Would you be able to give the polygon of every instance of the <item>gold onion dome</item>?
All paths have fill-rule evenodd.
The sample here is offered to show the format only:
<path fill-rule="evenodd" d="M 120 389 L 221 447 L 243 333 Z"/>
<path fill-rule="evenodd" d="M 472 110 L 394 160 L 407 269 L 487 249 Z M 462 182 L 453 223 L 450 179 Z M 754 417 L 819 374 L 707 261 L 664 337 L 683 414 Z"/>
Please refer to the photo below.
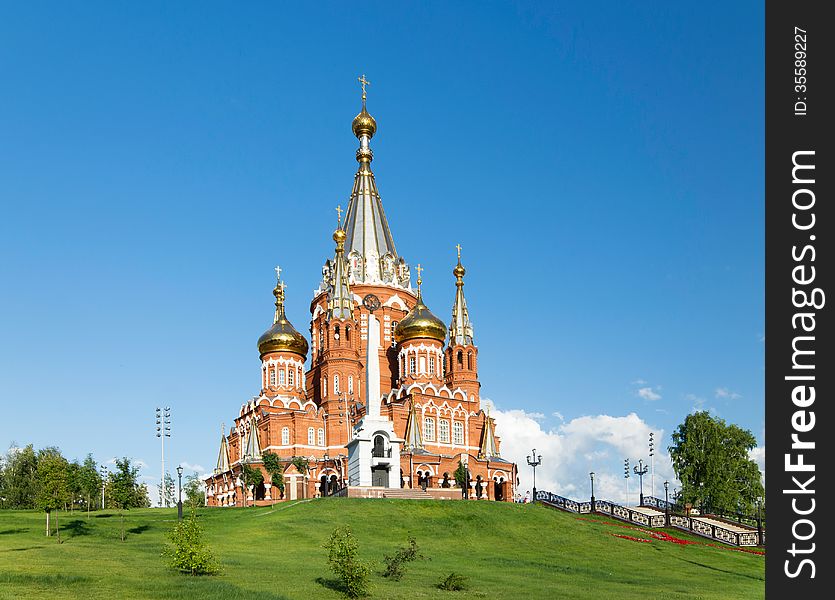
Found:
<path fill-rule="evenodd" d="M 452 272 L 455 277 L 461 279 L 459 278 L 463 278 L 466 273 L 466 269 L 462 266 L 460 262 L 454 267 L 454 268 Z"/>
<path fill-rule="evenodd" d="M 427 338 L 434 339 L 442 343 L 445 341 L 447 330 L 445 324 L 437 317 L 433 314 L 423 302 L 420 291 L 419 291 L 416 305 L 397 326 L 394 333 L 395 339 L 398 343 L 417 338 Z"/>
<path fill-rule="evenodd" d="M 284 310 L 284 284 L 279 282 L 273 292 L 276 298 L 276 310 L 273 325 L 258 340 L 258 349 L 261 356 L 273 352 L 285 351 L 295 353 L 305 358 L 308 350 L 308 344 L 303 335 L 299 333 L 287 319 Z"/>
<path fill-rule="evenodd" d="M 366 110 L 365 102 L 363 102 L 362 110 L 354 119 L 352 123 L 352 129 L 355 136 L 359 139 L 362 135 L 366 135 L 370 138 L 374 137 L 377 127 L 375 119 Z"/>

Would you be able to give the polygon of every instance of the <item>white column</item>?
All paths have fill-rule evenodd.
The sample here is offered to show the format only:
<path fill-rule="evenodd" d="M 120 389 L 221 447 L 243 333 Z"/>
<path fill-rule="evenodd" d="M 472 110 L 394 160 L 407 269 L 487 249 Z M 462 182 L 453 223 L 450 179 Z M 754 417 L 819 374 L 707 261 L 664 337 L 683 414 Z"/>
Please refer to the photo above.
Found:
<path fill-rule="evenodd" d="M 366 392 L 367 414 L 372 417 L 379 417 L 381 398 L 380 386 L 379 343 L 379 322 L 373 314 L 369 314 L 368 318 L 367 337 L 366 374 Z"/>

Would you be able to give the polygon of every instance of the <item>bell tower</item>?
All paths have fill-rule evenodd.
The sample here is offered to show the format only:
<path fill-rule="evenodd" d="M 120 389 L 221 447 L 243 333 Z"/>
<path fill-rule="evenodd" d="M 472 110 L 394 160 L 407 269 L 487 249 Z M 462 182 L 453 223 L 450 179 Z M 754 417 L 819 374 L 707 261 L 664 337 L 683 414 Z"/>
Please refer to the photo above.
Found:
<path fill-rule="evenodd" d="M 458 261 L 452 272 L 456 280 L 456 289 L 452 312 L 452 318 L 449 329 L 449 341 L 445 354 L 445 380 L 448 386 L 452 389 L 460 388 L 465 391 L 469 400 L 479 402 L 480 383 L 478 379 L 478 348 L 474 345 L 473 334 L 473 329 L 469 316 L 463 288 L 466 271 L 461 262 L 461 248 L 460 244 L 456 246 L 458 254 Z"/>

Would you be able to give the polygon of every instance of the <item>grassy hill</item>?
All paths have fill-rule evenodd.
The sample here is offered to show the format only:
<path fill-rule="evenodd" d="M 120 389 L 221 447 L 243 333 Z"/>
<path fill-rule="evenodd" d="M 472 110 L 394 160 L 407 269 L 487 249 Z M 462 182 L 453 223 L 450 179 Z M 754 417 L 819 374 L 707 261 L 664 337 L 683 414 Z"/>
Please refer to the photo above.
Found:
<path fill-rule="evenodd" d="M 655 539 L 643 543 L 615 535 L 649 539 L 647 535 L 606 519 L 565 514 L 542 506 L 481 502 L 336 499 L 335 497 L 255 509 L 205 509 L 199 512 L 209 540 L 223 564 L 223 574 L 213 577 L 192 577 L 168 571 L 159 552 L 176 517 L 175 509 L 130 510 L 126 517 L 127 541 L 119 542 L 119 518 L 116 512 L 61 514 L 63 545 L 44 535 L 43 514 L 29 511 L 0 511 L 0 598 L 75 598 L 98 599 L 129 598 L 167 599 L 198 598 L 231 600 L 236 598 L 287 599 L 340 598 L 327 567 L 322 545 L 335 525 L 350 524 L 359 540 L 362 558 L 375 561 L 373 597 L 389 599 L 480 597 L 484 598 L 737 599 L 751 599 L 764 597 L 764 556 L 707 545 L 707 541 L 670 530 L 671 535 L 698 543 L 684 545 Z M 381 578 L 382 556 L 405 544 L 408 536 L 413 535 L 429 560 L 414 562 L 400 583 Z M 467 592 L 443 592 L 434 584 L 453 570 L 468 575 L 470 588 Z"/>

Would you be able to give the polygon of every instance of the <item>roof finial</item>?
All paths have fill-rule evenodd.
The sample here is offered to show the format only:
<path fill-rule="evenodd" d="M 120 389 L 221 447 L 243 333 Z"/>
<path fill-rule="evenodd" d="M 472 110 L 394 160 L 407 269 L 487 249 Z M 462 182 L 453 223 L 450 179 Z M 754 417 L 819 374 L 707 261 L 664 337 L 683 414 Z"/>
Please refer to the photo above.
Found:
<path fill-rule="evenodd" d="M 419 262 L 416 268 L 416 269 L 418 273 L 417 286 L 418 284 L 418 294 L 420 295 L 421 291 L 422 279 L 422 272 L 424 269 Z"/>
<path fill-rule="evenodd" d="M 281 280 L 280 275 L 282 270 L 280 266 L 276 266 L 275 269 L 277 282 L 273 292 L 276 299 L 275 305 L 276 309 L 274 319 L 274 323 L 279 321 L 284 315 L 285 283 Z"/>
<path fill-rule="evenodd" d="M 366 90 L 366 86 L 371 84 L 371 82 L 367 80 L 364 74 L 357 78 L 361 85 L 362 91 L 362 101 L 364 106 L 365 104 L 367 95 Z"/>
<path fill-rule="evenodd" d="M 458 262 L 460 265 L 461 259 L 461 250 L 462 248 L 459 242 L 455 247 L 456 247 L 457 251 Z"/>
<path fill-rule="evenodd" d="M 338 229 L 342 229 L 341 218 L 341 217 L 343 210 L 341 209 L 341 205 L 338 205 L 335 210 L 338 214 Z"/>

